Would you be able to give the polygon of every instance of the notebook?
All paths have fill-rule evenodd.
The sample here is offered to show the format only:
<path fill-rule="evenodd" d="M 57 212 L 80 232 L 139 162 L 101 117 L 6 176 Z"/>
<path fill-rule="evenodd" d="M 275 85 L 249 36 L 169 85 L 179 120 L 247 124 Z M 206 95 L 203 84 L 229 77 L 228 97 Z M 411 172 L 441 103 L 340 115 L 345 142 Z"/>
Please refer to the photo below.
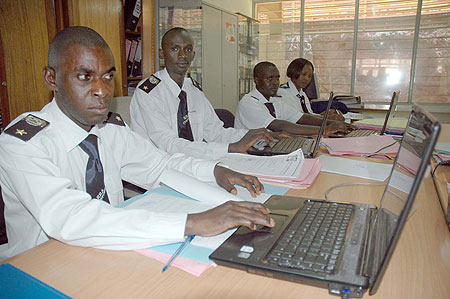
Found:
<path fill-rule="evenodd" d="M 354 130 L 348 133 L 341 132 L 332 134 L 329 136 L 330 138 L 349 137 L 359 137 L 373 135 L 384 135 L 385 131 L 392 119 L 397 105 L 400 92 L 401 91 L 394 91 L 391 100 L 388 112 L 387 112 L 383 126 L 381 130 L 381 131 L 370 129 L 360 129 Z"/>
<path fill-rule="evenodd" d="M 227 266 L 270 277 L 328 288 L 330 294 L 338 295 L 342 297 L 361 297 L 368 290 L 371 295 L 377 291 L 407 219 L 422 179 L 425 173 L 440 130 L 440 124 L 427 112 L 414 104 L 398 154 L 395 160 L 383 194 L 377 205 L 339 203 L 298 197 L 271 196 L 265 204 L 270 210 L 276 224 L 274 228 L 260 227 L 254 232 L 245 227 L 241 227 L 215 251 L 209 257 L 218 264 Z"/>
<path fill-rule="evenodd" d="M 254 155 L 263 155 L 267 156 L 283 154 L 288 154 L 292 152 L 301 148 L 305 158 L 314 158 L 316 155 L 319 148 L 320 143 L 320 139 L 321 139 L 325 130 L 326 125 L 329 111 L 333 100 L 333 92 L 331 92 L 328 102 L 327 108 L 325 111 L 323 119 L 318 135 L 316 139 L 305 137 L 284 138 L 268 143 L 261 139 L 251 148 L 247 152 Z"/>

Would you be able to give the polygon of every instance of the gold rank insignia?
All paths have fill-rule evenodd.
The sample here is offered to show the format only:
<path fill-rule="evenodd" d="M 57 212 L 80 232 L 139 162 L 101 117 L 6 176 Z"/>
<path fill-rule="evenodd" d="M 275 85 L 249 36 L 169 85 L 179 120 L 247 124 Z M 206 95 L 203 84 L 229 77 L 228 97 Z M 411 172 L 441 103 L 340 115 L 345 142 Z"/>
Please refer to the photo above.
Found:
<path fill-rule="evenodd" d="M 162 81 L 154 75 L 152 75 L 143 82 L 139 87 L 139 88 L 147 93 L 148 93 Z"/>
<path fill-rule="evenodd" d="M 16 123 L 5 130 L 5 133 L 16 137 L 24 141 L 28 141 L 44 128 L 49 125 L 49 122 L 31 114 L 29 114 L 21 119 Z"/>
<path fill-rule="evenodd" d="M 109 112 L 108 115 L 107 120 L 106 118 L 105 123 L 109 123 L 121 126 L 125 126 L 125 123 L 122 118 L 119 114 L 113 112 Z"/>
<path fill-rule="evenodd" d="M 196 81 L 191 77 L 190 76 L 191 82 L 192 80 L 193 85 L 201 91 L 202 91 L 202 86 Z"/>

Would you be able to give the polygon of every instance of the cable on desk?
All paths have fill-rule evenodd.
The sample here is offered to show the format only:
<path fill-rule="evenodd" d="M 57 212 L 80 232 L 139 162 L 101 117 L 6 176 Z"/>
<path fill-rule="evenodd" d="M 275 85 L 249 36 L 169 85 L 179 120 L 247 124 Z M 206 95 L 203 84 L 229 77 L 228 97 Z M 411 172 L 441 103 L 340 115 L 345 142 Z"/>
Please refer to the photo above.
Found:
<path fill-rule="evenodd" d="M 394 141 L 394 142 L 386 146 L 385 146 L 370 154 L 362 155 L 362 157 L 368 158 L 377 155 L 381 155 L 386 157 L 391 160 L 395 159 L 394 158 L 384 153 L 381 153 L 379 152 L 387 148 L 388 148 L 397 143 L 397 141 Z"/>
<path fill-rule="evenodd" d="M 438 167 L 442 165 L 446 166 L 450 166 L 450 160 L 445 160 L 447 161 L 442 161 L 438 163 L 437 164 L 432 172 L 432 176 L 434 177 L 434 175 Z"/>
<path fill-rule="evenodd" d="M 376 182 L 352 182 L 348 183 L 344 183 L 333 186 L 329 188 L 325 191 L 325 197 L 327 201 L 328 199 L 328 192 L 332 191 L 334 189 L 341 187 L 351 186 L 356 185 L 361 185 L 365 186 L 370 185 L 384 185 L 384 183 Z"/>

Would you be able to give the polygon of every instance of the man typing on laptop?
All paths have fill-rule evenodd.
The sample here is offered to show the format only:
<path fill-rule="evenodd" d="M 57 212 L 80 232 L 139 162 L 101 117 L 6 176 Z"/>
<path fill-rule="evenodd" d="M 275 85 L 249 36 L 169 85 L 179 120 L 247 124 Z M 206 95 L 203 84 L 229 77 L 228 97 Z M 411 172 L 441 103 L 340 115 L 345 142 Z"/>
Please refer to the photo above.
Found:
<path fill-rule="evenodd" d="M 276 66 L 272 63 L 265 61 L 257 64 L 254 69 L 253 75 L 256 88 L 242 98 L 238 105 L 235 122 L 235 127 L 242 129 L 251 129 L 263 127 L 275 132 L 279 132 L 283 131 L 295 135 L 317 135 L 320 126 L 322 122 L 322 118 L 292 110 L 290 106 L 283 102 L 281 97 L 277 96 L 280 74 Z M 334 121 L 330 120 L 327 124 L 325 135 L 327 136 L 332 133 L 337 132 L 346 132 L 352 130 L 353 126 L 340 121 Z"/>

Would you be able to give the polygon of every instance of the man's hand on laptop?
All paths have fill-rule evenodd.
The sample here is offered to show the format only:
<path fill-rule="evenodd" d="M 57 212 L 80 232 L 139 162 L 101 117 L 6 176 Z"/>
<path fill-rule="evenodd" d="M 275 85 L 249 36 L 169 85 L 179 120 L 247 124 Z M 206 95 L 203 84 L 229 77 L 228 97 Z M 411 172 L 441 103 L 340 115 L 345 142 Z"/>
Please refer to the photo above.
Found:
<path fill-rule="evenodd" d="M 279 140 L 282 138 L 292 138 L 295 136 L 291 134 L 284 131 L 280 131 L 282 132 L 270 132 L 271 135 L 274 139 Z"/>
<path fill-rule="evenodd" d="M 327 137 L 332 134 L 335 133 L 347 133 L 353 130 L 354 130 L 354 126 L 344 122 L 334 121 L 326 125 L 324 136 Z"/>
<path fill-rule="evenodd" d="M 250 175 L 246 175 L 218 165 L 216 165 L 214 170 L 214 174 L 217 184 L 232 194 L 236 194 L 238 192 L 234 186 L 236 184 L 240 185 L 246 188 L 250 193 L 253 198 L 260 194 L 264 192 L 264 187 L 260 182 L 257 177 Z"/>
<path fill-rule="evenodd" d="M 248 131 L 238 142 L 232 143 L 229 144 L 228 151 L 230 153 L 246 153 L 249 148 L 258 141 L 258 140 L 263 139 L 268 143 L 273 140 L 273 138 L 270 133 L 266 129 L 262 128 L 258 129 L 253 129 Z"/>
<path fill-rule="evenodd" d="M 270 211 L 265 207 L 262 204 L 250 202 L 245 202 L 229 201 L 219 206 L 204 212 L 196 214 L 189 214 L 187 218 L 185 230 L 185 235 L 189 235 L 212 236 L 223 232 L 229 229 L 239 226 L 245 226 L 255 231 L 257 224 L 272 227 L 276 224 L 274 221 L 269 215 Z"/>
<path fill-rule="evenodd" d="M 344 121 L 345 121 L 345 119 L 342 113 L 338 110 L 334 109 L 330 109 L 328 117 L 329 120 Z"/>

